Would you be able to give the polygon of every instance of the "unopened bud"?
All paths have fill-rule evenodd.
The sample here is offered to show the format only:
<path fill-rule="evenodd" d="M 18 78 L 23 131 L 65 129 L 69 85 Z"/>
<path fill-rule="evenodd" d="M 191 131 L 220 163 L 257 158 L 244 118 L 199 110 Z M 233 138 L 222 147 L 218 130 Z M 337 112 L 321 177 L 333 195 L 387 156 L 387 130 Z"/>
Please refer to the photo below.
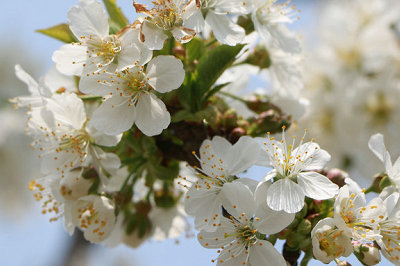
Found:
<path fill-rule="evenodd" d="M 328 170 L 326 175 L 329 180 L 341 187 L 345 185 L 345 179 L 348 178 L 348 173 L 340 169 L 336 168 L 333 168 Z"/>
<path fill-rule="evenodd" d="M 237 115 L 235 110 L 231 109 L 229 109 L 224 113 L 225 127 L 230 128 L 235 127 L 237 123 Z"/>
<path fill-rule="evenodd" d="M 185 49 L 181 46 L 175 46 L 173 49 L 173 53 L 176 57 L 180 58 L 184 58 L 186 57 L 186 53 Z"/>
<path fill-rule="evenodd" d="M 306 219 L 303 219 L 299 224 L 297 228 L 297 232 L 304 235 L 307 234 L 309 234 L 311 232 L 311 228 L 312 226 L 310 221 Z"/>
<path fill-rule="evenodd" d="M 82 173 L 82 177 L 86 179 L 93 179 L 98 178 L 98 174 L 94 167 L 92 166 L 88 167 L 90 168 L 85 168 Z"/>
<path fill-rule="evenodd" d="M 378 247 L 373 244 L 363 244 L 359 242 L 353 242 L 354 252 L 355 255 L 358 259 L 361 262 L 365 265 L 374 265 L 378 264 L 381 260 L 381 256 Z"/>
<path fill-rule="evenodd" d="M 245 136 L 246 134 L 246 130 L 240 127 L 237 127 L 233 129 L 229 135 L 228 139 L 233 143 L 237 142 L 241 136 Z"/>

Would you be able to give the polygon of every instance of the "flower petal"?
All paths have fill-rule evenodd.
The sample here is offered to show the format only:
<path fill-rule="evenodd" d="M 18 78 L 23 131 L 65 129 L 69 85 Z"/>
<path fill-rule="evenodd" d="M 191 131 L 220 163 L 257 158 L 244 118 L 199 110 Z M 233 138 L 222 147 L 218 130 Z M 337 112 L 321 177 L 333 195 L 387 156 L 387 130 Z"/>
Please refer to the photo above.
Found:
<path fill-rule="evenodd" d="M 58 50 L 53 53 L 52 59 L 55 63 L 57 70 L 62 73 L 66 75 L 74 75 L 81 76 L 83 69 L 83 64 L 85 64 L 87 59 L 86 47 L 78 45 L 69 44 L 65 44 Z"/>
<path fill-rule="evenodd" d="M 278 211 L 282 210 L 288 213 L 295 213 L 299 211 L 303 208 L 304 204 L 304 199 L 305 195 L 301 187 L 297 184 L 287 178 L 285 178 L 275 182 L 268 188 L 267 199 L 267 203 L 269 207 L 273 210 Z"/>
<path fill-rule="evenodd" d="M 283 257 L 275 248 L 271 243 L 265 240 L 259 240 L 257 243 L 249 248 L 249 264 L 252 265 L 278 266 L 287 266 L 286 262 Z"/>
<path fill-rule="evenodd" d="M 386 149 L 384 142 L 384 137 L 382 134 L 378 133 L 370 137 L 368 144 L 369 149 L 373 152 L 380 161 L 384 162 L 384 158 L 387 150 Z"/>
<path fill-rule="evenodd" d="M 185 72 L 181 61 L 173 56 L 163 55 L 165 56 L 158 56 L 152 59 L 149 63 L 146 70 L 147 74 L 148 82 L 156 91 L 163 93 L 179 88 L 183 81 L 185 76 Z"/>
<path fill-rule="evenodd" d="M 118 69 L 116 70 L 121 70 L 128 66 L 133 64 L 134 62 L 138 60 L 140 65 L 144 65 L 152 59 L 153 51 L 149 50 L 144 44 L 139 41 L 139 37 L 140 31 L 137 29 L 126 29 L 120 38 L 121 46 L 121 51 L 118 56 Z"/>
<path fill-rule="evenodd" d="M 328 179 L 328 178 L 316 172 L 304 172 L 298 174 L 298 185 L 301 186 L 306 196 L 318 200 L 323 200 L 327 199 L 332 198 L 338 193 L 339 187 Z"/>
<path fill-rule="evenodd" d="M 150 49 L 151 50 L 159 50 L 163 48 L 165 40 L 169 37 L 161 30 L 161 29 L 147 21 L 144 21 L 142 25 L 142 26 L 141 30 L 144 37 L 144 45 Z"/>
<path fill-rule="evenodd" d="M 241 173 L 248 169 L 257 163 L 259 159 L 264 153 L 264 152 L 261 148 L 256 141 L 255 141 L 250 137 L 246 136 L 242 136 L 237 143 L 234 144 L 229 152 L 225 157 L 226 166 L 228 167 L 229 174 L 234 175 Z"/>
<path fill-rule="evenodd" d="M 229 219 L 223 218 L 221 222 L 221 224 L 215 232 L 208 232 L 203 230 L 199 233 L 197 237 L 199 242 L 203 247 L 212 249 L 219 248 L 226 245 L 235 240 L 235 232 Z"/>
<path fill-rule="evenodd" d="M 118 96 L 113 96 L 102 103 L 98 109 L 94 113 L 91 121 L 90 122 L 95 128 L 109 135 L 117 135 L 131 128 L 134 122 L 136 115 L 135 108 L 131 105 L 127 104 L 130 99 Z"/>
<path fill-rule="evenodd" d="M 267 192 L 271 182 L 263 182 L 258 185 L 256 191 L 256 197 L 257 207 L 255 215 L 259 220 L 255 219 L 254 224 L 258 231 L 264 234 L 274 234 L 282 230 L 286 227 L 293 221 L 295 214 L 290 214 L 283 211 L 275 211 L 269 208 L 266 201 L 267 197 Z"/>
<path fill-rule="evenodd" d="M 228 45 L 233 46 L 239 43 L 243 40 L 245 36 L 245 32 L 243 28 L 232 22 L 232 20 L 225 14 L 217 14 L 209 10 L 206 17 L 206 23 L 210 25 L 217 40 L 222 43 Z"/>
<path fill-rule="evenodd" d="M 69 10 L 68 15 L 68 21 L 71 30 L 77 38 L 81 38 L 83 36 L 90 38 L 90 35 L 95 36 L 103 37 L 108 36 L 109 33 L 108 16 L 102 4 L 99 2 L 92 0 L 79 0 L 78 6 L 74 6 Z"/>
<path fill-rule="evenodd" d="M 170 123 L 170 115 L 166 108 L 165 104 L 152 93 L 142 93 L 139 98 L 136 107 L 136 125 L 142 132 L 148 136 L 152 136 L 160 134 Z"/>
<path fill-rule="evenodd" d="M 247 186 L 239 182 L 233 182 L 231 183 L 225 183 L 221 189 L 222 201 L 223 206 L 227 211 L 228 213 L 236 218 L 240 218 L 245 217 L 249 219 L 252 218 L 255 212 L 256 205 L 253 194 Z"/>
<path fill-rule="evenodd" d="M 293 155 L 293 159 L 291 160 L 296 160 L 297 163 L 297 156 L 301 156 L 301 162 L 304 165 L 300 168 L 304 171 L 318 170 L 323 168 L 326 164 L 331 158 L 331 157 L 328 152 L 320 148 L 318 144 L 313 142 L 308 142 L 303 144 L 297 148 L 293 150 L 292 155 Z"/>

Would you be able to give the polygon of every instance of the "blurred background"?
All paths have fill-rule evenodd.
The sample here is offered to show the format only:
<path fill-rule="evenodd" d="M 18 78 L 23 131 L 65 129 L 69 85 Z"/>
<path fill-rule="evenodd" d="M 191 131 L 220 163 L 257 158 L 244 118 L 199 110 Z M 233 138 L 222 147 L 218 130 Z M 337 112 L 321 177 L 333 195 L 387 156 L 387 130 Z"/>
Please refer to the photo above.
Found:
<path fill-rule="evenodd" d="M 210 260 L 218 255 L 214 250 L 206 250 L 200 246 L 195 238 L 182 238 L 178 240 L 168 240 L 164 242 L 147 242 L 138 248 L 133 249 L 122 246 L 111 249 L 96 245 L 88 245 L 74 246 L 80 241 L 66 233 L 61 222 L 49 223 L 48 218 L 41 215 L 39 206 L 28 189 L 29 180 L 39 178 L 38 163 L 29 147 L 30 139 L 24 135 L 25 119 L 21 110 L 14 110 L 8 99 L 17 96 L 27 94 L 27 87 L 14 76 L 14 65 L 19 64 L 36 79 L 45 74 L 52 66 L 51 55 L 62 43 L 35 32 L 35 30 L 49 27 L 66 21 L 68 8 L 77 3 L 77 0 L 35 0 L 18 0 L 16 1 L 3 1 L 0 28 L 2 39 L 0 47 L 0 163 L 0 265 L 41 265 L 143 265 L 147 266 L 166 265 L 182 266 L 187 265 L 210 265 Z M 321 14 L 320 11 L 327 1 L 302 0 L 291 1 L 301 10 L 300 19 L 291 25 L 292 29 L 296 30 L 310 49 L 305 51 L 305 59 L 312 57 L 316 46 L 314 39 Z M 118 0 L 127 16 L 132 21 L 135 15 L 131 0 Z M 370 180 L 358 178 L 361 185 L 366 186 Z M 337 139 L 331 138 L 331 146 L 335 146 Z M 348 262 L 359 264 L 353 257 Z M 313 261 L 309 265 L 320 265 L 320 262 Z M 316 120 L 311 117 L 305 123 Z M 255 169 L 254 175 L 260 175 Z M 386 264 L 383 260 L 382 265 Z"/>

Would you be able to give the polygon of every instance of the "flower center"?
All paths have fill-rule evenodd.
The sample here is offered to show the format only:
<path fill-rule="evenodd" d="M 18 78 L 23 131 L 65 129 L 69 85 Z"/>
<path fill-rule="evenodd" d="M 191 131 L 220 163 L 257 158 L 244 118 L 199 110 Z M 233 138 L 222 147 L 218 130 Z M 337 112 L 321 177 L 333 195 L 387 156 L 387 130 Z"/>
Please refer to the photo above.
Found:
<path fill-rule="evenodd" d="M 183 22 L 180 8 L 180 4 L 177 5 L 174 1 L 168 0 L 159 0 L 155 7 L 151 10 L 152 18 L 152 22 L 159 27 L 165 30 L 172 30 L 175 26 L 179 27 L 182 26 Z"/>
<path fill-rule="evenodd" d="M 125 81 L 123 89 L 123 92 L 120 92 L 120 95 L 124 94 L 126 96 L 130 97 L 134 97 L 140 92 L 145 92 L 150 90 L 151 88 L 147 81 L 147 79 L 143 70 L 143 66 L 135 65 L 134 67 L 127 69 L 123 70 L 121 75 L 120 77 Z"/>
<path fill-rule="evenodd" d="M 87 230 L 91 230 L 91 233 L 95 234 L 100 237 L 102 237 L 105 233 L 103 228 L 107 225 L 107 221 L 105 220 L 100 219 L 99 214 L 99 213 L 94 207 L 93 203 L 91 203 L 86 206 L 79 209 L 78 210 L 78 218 L 80 222 L 80 228 Z"/>
<path fill-rule="evenodd" d="M 81 130 L 77 130 L 72 133 L 75 133 L 70 135 L 64 134 L 64 135 L 60 137 L 59 146 L 56 150 L 56 152 L 64 151 L 73 153 L 76 152 L 82 155 L 86 155 L 83 153 L 87 146 L 90 142 L 90 137 L 86 131 L 82 129 Z"/>
<path fill-rule="evenodd" d="M 98 37 L 94 37 L 90 36 L 89 39 L 86 40 L 86 44 L 88 48 L 88 51 L 87 51 L 89 58 L 101 57 L 107 64 L 112 63 L 117 55 L 120 53 L 121 49 L 121 44 L 119 38 L 114 35 L 112 35 L 105 38 L 106 39 L 101 39 Z M 99 67 L 103 67 L 100 64 Z"/>
<path fill-rule="evenodd" d="M 338 257 L 344 252 L 344 248 L 338 243 L 337 239 L 343 232 L 343 230 L 335 229 L 331 229 L 327 231 L 325 231 L 322 233 L 318 232 L 318 237 L 321 250 L 325 251 L 329 257 L 330 256 Z"/>

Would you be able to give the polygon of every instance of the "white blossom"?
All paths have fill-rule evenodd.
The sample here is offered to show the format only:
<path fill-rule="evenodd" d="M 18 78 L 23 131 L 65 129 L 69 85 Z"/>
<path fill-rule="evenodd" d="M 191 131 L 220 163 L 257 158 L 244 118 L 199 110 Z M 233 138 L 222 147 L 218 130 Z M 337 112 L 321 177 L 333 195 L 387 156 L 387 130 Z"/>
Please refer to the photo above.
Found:
<path fill-rule="evenodd" d="M 224 197 L 225 185 L 231 183 L 242 183 L 247 186 L 252 187 L 256 186 L 257 182 L 253 180 L 245 178 L 237 178 L 236 175 L 243 172 L 257 163 L 262 152 L 257 143 L 249 137 L 241 137 L 237 143 L 233 145 L 223 138 L 216 135 L 212 140 L 205 140 L 200 147 L 200 158 L 198 158 L 201 168 L 195 168 L 198 172 L 198 179 L 192 185 L 185 197 L 185 211 L 190 215 L 195 216 L 195 228 L 199 230 L 215 231 L 221 219 L 222 213 L 222 201 Z"/>
<path fill-rule="evenodd" d="M 294 5 L 289 7 L 289 1 L 282 4 L 277 4 L 275 0 L 270 1 L 258 0 L 252 0 L 252 19 L 255 29 L 263 39 L 273 43 L 277 47 L 285 52 L 294 53 L 301 53 L 301 47 L 300 42 L 294 32 L 290 31 L 284 24 L 293 22 L 293 18 L 296 14 L 297 11 Z"/>
<path fill-rule="evenodd" d="M 283 212 L 276 212 L 268 208 L 265 204 L 265 189 L 261 188 L 264 193 L 259 193 L 262 198 L 256 201 L 250 189 L 246 186 L 238 182 L 225 184 L 226 193 L 226 197 L 223 202 L 223 206 L 227 213 L 220 221 L 215 232 L 201 231 L 198 235 L 198 239 L 201 245 L 206 248 L 219 249 L 220 254 L 216 260 L 219 265 L 286 265 L 285 261 L 272 244 L 265 239 L 265 235 L 277 233 L 283 229 L 293 221 L 294 215 Z M 257 202 L 261 203 L 259 206 Z"/>
<path fill-rule="evenodd" d="M 343 230 L 341 230 L 336 227 L 334 219 L 330 218 L 326 218 L 321 220 L 316 224 L 311 233 L 313 252 L 315 258 L 324 263 L 329 263 L 333 260 L 342 256 L 347 257 L 352 254 L 353 250 L 352 242 L 350 238 L 343 234 Z"/>
<path fill-rule="evenodd" d="M 68 171 L 77 167 L 93 165 L 102 179 L 103 183 L 107 182 L 106 176 L 108 176 L 118 169 L 120 164 L 119 158 L 116 154 L 104 152 L 98 145 L 110 146 L 114 146 L 119 142 L 120 136 L 110 136 L 102 134 L 87 125 L 88 119 L 85 112 L 83 102 L 74 94 L 63 93 L 46 99 L 46 103 L 43 107 L 32 110 L 31 117 L 28 122 L 28 131 L 34 140 L 32 144 L 38 151 L 39 156 L 42 160 L 41 167 L 42 174 L 57 173 L 62 176 Z"/>
<path fill-rule="evenodd" d="M 93 195 L 89 195 L 78 199 L 71 208 L 72 216 L 72 220 L 74 224 L 82 230 L 83 230 L 85 239 L 89 240 L 90 242 L 97 243 L 104 241 L 111 233 L 115 225 L 116 219 L 114 214 L 115 210 L 114 204 L 109 198 L 102 196 Z"/>
<path fill-rule="evenodd" d="M 230 15 L 234 16 L 247 14 L 250 12 L 248 2 L 247 0 L 196 0 L 199 2 L 200 8 L 193 13 L 187 23 L 187 27 L 191 28 L 199 32 L 203 31 L 207 25 L 211 28 L 216 39 L 223 44 L 234 46 L 235 45 L 242 42 L 245 36 L 245 30 L 234 22 Z"/>
<path fill-rule="evenodd" d="M 154 58 L 148 63 L 146 69 L 137 60 L 134 65 L 125 68 L 122 72 L 104 73 L 100 73 L 91 78 L 92 82 L 81 88 L 82 92 L 98 95 L 108 95 L 103 98 L 104 102 L 94 113 L 91 123 L 94 127 L 103 132 L 110 135 L 115 135 L 123 132 L 131 128 L 134 123 L 144 134 L 150 136 L 157 135 L 161 133 L 163 129 L 167 128 L 170 122 L 170 115 L 166 108 L 165 104 L 152 92 L 154 90 L 160 93 L 165 93 L 179 88 L 184 79 L 185 73 L 182 62 L 178 59 L 172 56 L 166 56 L 162 55 Z"/>
<path fill-rule="evenodd" d="M 396 265 L 400 265 L 400 247 L 399 243 L 400 227 L 400 208 L 399 193 L 395 192 L 389 196 L 384 199 L 384 206 L 386 207 L 387 215 L 386 219 L 379 222 L 381 238 L 376 241 L 380 247 L 383 255 L 389 260 Z"/>
<path fill-rule="evenodd" d="M 295 149 L 295 136 L 292 144 L 287 145 L 285 134 L 285 127 L 283 127 L 282 141 L 277 141 L 268 134 L 267 139 L 262 139 L 264 143 L 269 163 L 274 169 L 263 179 L 267 181 L 274 178 L 274 182 L 268 190 L 267 203 L 270 208 L 277 211 L 283 210 L 289 213 L 295 213 L 301 210 L 304 205 L 304 200 L 305 196 L 315 199 L 320 200 L 328 199 L 334 197 L 338 191 L 338 186 L 322 175 L 313 170 L 321 170 L 330 159 L 330 155 L 324 150 L 320 148 L 318 144 L 312 141 L 303 144 L 304 137 L 302 137 L 298 147 Z"/>
<path fill-rule="evenodd" d="M 19 65 L 15 65 L 15 73 L 18 78 L 27 85 L 28 89 L 30 95 L 16 97 L 10 100 L 10 102 L 14 103 L 16 108 L 20 108 L 24 107 L 29 109 L 43 106 L 44 103 L 43 98 L 47 97 L 51 97 L 53 93 L 61 93 L 66 91 L 73 92 L 77 90 L 75 84 L 73 77 L 64 75 L 59 72 L 54 68 L 47 72 L 47 74 L 38 81 L 33 78 Z"/>
<path fill-rule="evenodd" d="M 79 41 L 78 43 L 65 44 L 57 51 L 52 56 L 58 70 L 64 74 L 81 76 L 83 70 L 88 68 L 92 71 L 99 71 L 105 69 L 114 64 L 117 69 L 121 70 L 136 60 L 149 60 L 153 54 L 141 44 L 138 39 L 138 30 L 130 28 L 125 29 L 115 35 L 109 35 L 108 15 L 100 2 L 93 0 L 80 0 L 77 6 L 72 7 L 68 13 L 68 21 L 71 31 Z"/>
<path fill-rule="evenodd" d="M 194 14 L 199 7 L 195 0 L 158 0 L 153 2 L 154 6 L 152 9 L 147 9 L 146 5 L 139 4 L 134 1 L 134 6 L 137 13 L 143 13 L 147 15 L 143 20 L 140 27 L 141 32 L 140 39 L 150 50 L 158 50 L 162 49 L 165 41 L 168 37 L 168 34 L 172 34 L 176 41 L 183 43 L 189 42 L 195 35 L 196 31 L 190 28 L 185 27 L 186 23 Z"/>
<path fill-rule="evenodd" d="M 380 222 L 386 219 L 386 208 L 383 202 L 379 197 L 372 200 L 367 204 L 364 192 L 364 190 L 361 190 L 355 182 L 348 178 L 346 178 L 346 185 L 341 188 L 334 204 L 334 218 L 336 226 L 340 229 L 344 231 L 344 234 L 356 241 L 369 242 L 380 239 Z"/>
<path fill-rule="evenodd" d="M 371 151 L 377 156 L 379 160 L 383 162 L 385 167 L 385 171 L 393 185 L 398 189 L 400 188 L 400 158 L 399 156 L 393 165 L 390 154 L 387 150 L 385 145 L 384 142 L 384 136 L 381 134 L 376 134 L 372 136 L 371 135 L 370 141 L 369 139 L 368 145 Z"/>

